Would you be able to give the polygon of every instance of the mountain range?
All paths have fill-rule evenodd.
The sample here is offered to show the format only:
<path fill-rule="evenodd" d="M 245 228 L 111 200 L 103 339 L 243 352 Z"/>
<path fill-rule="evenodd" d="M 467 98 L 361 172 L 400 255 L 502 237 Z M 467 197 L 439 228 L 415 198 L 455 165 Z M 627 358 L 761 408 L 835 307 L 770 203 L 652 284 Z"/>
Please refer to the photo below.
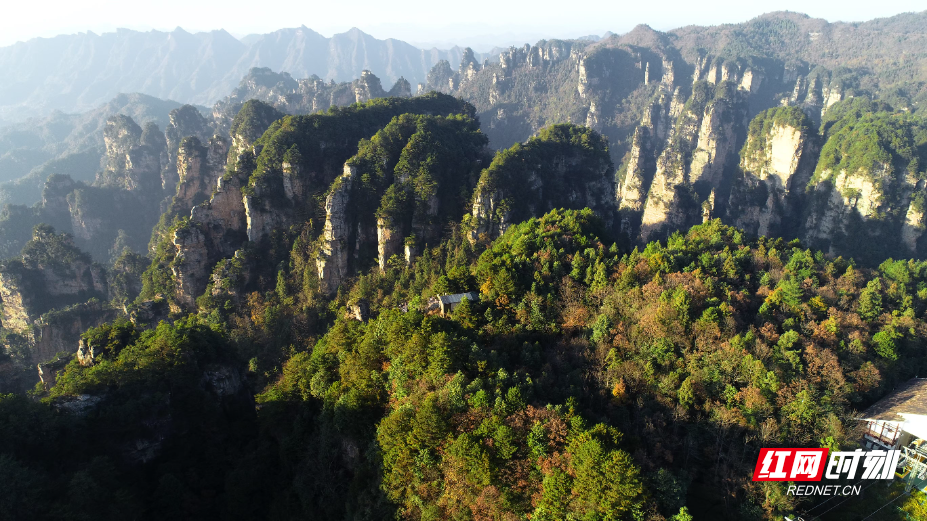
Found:
<path fill-rule="evenodd" d="M 180 28 L 170 32 L 154 31 L 142 32 L 124 29 L 100 35 L 90 32 L 35 39 L 0 48 L 0 122 L 9 123 L 59 110 L 65 112 L 87 111 L 107 102 L 119 93 L 140 93 L 184 103 L 210 105 L 233 90 L 252 67 L 267 67 L 301 77 L 316 75 L 324 80 L 349 81 L 360 76 L 362 70 L 370 70 L 391 84 L 402 76 L 413 84 L 424 82 L 428 71 L 439 61 L 459 62 L 463 49 L 423 50 L 396 39 L 379 40 L 355 28 L 328 38 L 303 26 L 250 37 L 244 43 L 223 30 L 192 34 Z"/>

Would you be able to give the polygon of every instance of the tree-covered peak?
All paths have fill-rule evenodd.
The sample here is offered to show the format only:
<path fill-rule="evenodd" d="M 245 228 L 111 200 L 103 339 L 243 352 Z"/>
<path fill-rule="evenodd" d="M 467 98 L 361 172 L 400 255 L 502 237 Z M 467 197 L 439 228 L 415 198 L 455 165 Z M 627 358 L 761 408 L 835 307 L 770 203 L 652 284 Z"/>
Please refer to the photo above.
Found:
<path fill-rule="evenodd" d="M 24 264 L 34 268 L 39 267 L 66 266 L 75 262 L 92 263 L 89 255 L 81 250 L 74 244 L 72 235 L 65 233 L 58 234 L 50 225 L 41 224 L 35 226 L 31 240 L 24 245 L 21 254 Z"/>

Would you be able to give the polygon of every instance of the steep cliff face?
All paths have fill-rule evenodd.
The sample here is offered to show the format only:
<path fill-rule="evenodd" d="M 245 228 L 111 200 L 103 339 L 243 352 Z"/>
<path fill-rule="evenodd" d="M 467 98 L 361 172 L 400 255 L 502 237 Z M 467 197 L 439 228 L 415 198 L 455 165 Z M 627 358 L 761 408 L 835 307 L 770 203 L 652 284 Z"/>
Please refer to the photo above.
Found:
<path fill-rule="evenodd" d="M 364 103 L 372 99 L 382 97 L 387 94 L 383 89 L 379 79 L 373 73 L 368 70 L 363 70 L 359 79 L 354 83 L 355 101 L 358 103 Z"/>
<path fill-rule="evenodd" d="M 191 212 L 191 220 L 199 226 L 210 240 L 210 243 L 220 256 L 229 255 L 247 239 L 246 232 L 247 228 L 246 211 L 241 193 L 241 189 L 245 181 L 239 172 L 234 172 L 230 175 L 222 177 L 217 180 L 215 191 L 208 203 L 195 206 Z M 246 156 L 239 164 L 248 160 Z"/>
<path fill-rule="evenodd" d="M 797 107 L 770 109 L 762 113 L 751 122 L 747 140 L 741 152 L 741 173 L 732 190 L 729 220 L 735 225 L 757 235 L 788 236 L 797 234 L 802 198 L 805 186 L 810 179 L 816 154 L 810 119 Z"/>
<path fill-rule="evenodd" d="M 642 205 L 640 189 L 631 190 L 621 202 L 624 211 L 622 219 L 627 219 L 626 231 L 635 238 L 639 229 L 641 239 L 645 241 L 664 236 L 666 232 L 695 224 L 707 218 L 724 214 L 736 172 L 737 156 L 745 131 L 748 108 L 746 91 L 733 81 L 727 79 L 717 85 L 702 79 L 693 85 L 691 96 L 684 103 L 680 90 L 676 90 L 671 101 L 667 102 L 667 95 L 661 95 L 643 120 L 645 127 L 654 129 L 667 128 L 667 140 L 652 147 L 653 153 L 659 153 L 656 162 L 656 169 Z M 726 77 L 738 78 L 733 71 L 728 70 Z M 633 184 L 637 178 L 631 177 L 629 181 Z M 644 212 L 636 213 L 641 206 Z"/>
<path fill-rule="evenodd" d="M 697 197 L 693 192 L 689 177 L 692 154 L 698 143 L 703 114 L 704 98 L 700 102 L 688 104 L 677 117 L 665 144 L 656 161 L 656 171 L 643 204 L 640 226 L 640 235 L 644 241 L 650 240 L 665 228 L 677 228 L 685 225 L 687 221 L 693 221 L 699 209 Z M 636 229 L 636 222 L 631 222 L 632 229 Z"/>
<path fill-rule="evenodd" d="M 3 313 L 2 322 L 4 328 L 14 331 L 26 331 L 37 315 L 33 310 L 32 298 L 34 294 L 33 280 L 20 264 L 11 263 L 0 269 L 0 297 L 3 303 Z"/>
<path fill-rule="evenodd" d="M 613 169 L 605 139 L 590 129 L 568 125 L 556 125 L 543 130 L 537 138 L 498 153 L 489 167 L 483 170 L 473 196 L 470 215 L 466 221 L 472 241 L 495 238 L 502 234 L 509 225 L 556 208 L 593 208 L 609 222 L 616 208 Z"/>

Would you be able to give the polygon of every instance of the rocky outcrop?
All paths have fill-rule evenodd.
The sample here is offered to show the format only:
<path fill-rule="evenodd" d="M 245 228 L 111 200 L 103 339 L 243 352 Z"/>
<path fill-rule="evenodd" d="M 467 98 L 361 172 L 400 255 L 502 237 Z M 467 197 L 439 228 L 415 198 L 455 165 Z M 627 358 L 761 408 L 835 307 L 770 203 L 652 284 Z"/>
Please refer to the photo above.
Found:
<path fill-rule="evenodd" d="M 245 206 L 241 190 L 245 182 L 241 173 L 235 172 L 229 175 L 221 177 L 216 181 L 216 188 L 209 202 L 195 206 L 191 212 L 191 219 L 205 235 L 208 239 L 212 249 L 216 250 L 218 257 L 231 256 L 247 238 L 247 233 L 248 226 Z M 239 164 L 248 162 L 247 158 Z"/>
<path fill-rule="evenodd" d="M 665 227 L 676 228 L 683 226 L 694 218 L 693 212 L 700 210 L 690 191 L 689 179 L 690 155 L 697 143 L 703 114 L 689 110 L 680 115 L 663 151 L 656 161 L 656 171 L 645 201 L 641 224 L 641 237 L 645 242 L 654 239 L 656 233 Z"/>
<path fill-rule="evenodd" d="M 782 235 L 788 232 L 794 232 L 796 223 L 792 222 L 800 213 L 798 201 L 810 177 L 814 153 L 809 121 L 798 109 L 792 108 L 771 109 L 757 117 L 751 125 L 751 131 L 744 148 L 741 163 L 742 176 L 732 189 L 730 219 L 733 224 L 757 235 Z"/>
<path fill-rule="evenodd" d="M 205 291 L 208 282 L 210 257 L 207 244 L 207 237 L 196 224 L 179 228 L 175 231 L 172 240 L 176 253 L 172 268 L 177 300 L 182 305 L 188 308 L 195 308 L 195 299 Z"/>
<path fill-rule="evenodd" d="M 72 219 L 68 197 L 73 191 L 81 187 L 84 183 L 77 183 L 69 175 L 53 174 L 47 179 L 43 188 L 41 206 L 44 212 L 43 221 L 57 228 L 66 230 Z"/>
<path fill-rule="evenodd" d="M 48 390 L 55 385 L 59 373 L 67 366 L 71 359 L 70 357 L 62 357 L 51 361 L 37 364 L 38 377 L 44 389 Z"/>
<path fill-rule="evenodd" d="M 183 139 L 189 137 L 194 137 L 201 143 L 207 143 L 213 135 L 213 130 L 205 117 L 193 105 L 185 105 L 171 111 L 169 115 L 169 123 L 165 130 L 165 135 L 168 158 L 162 174 L 162 189 L 169 193 L 174 191 L 180 178 L 178 159 Z"/>
<path fill-rule="evenodd" d="M 724 215 L 737 163 L 737 153 L 745 124 L 747 108 L 745 101 L 746 95 L 734 87 L 730 80 L 731 75 L 736 75 L 736 70 L 721 68 L 713 72 L 709 69 L 707 75 L 727 84 L 714 88 L 704 82 L 694 85 L 692 98 L 684 104 L 680 103 L 678 90 L 668 110 L 669 115 L 679 112 L 656 161 L 656 171 L 647 193 L 640 225 L 640 237 L 645 242 L 662 236 L 663 232 L 686 227 L 700 222 L 707 216 Z M 634 203 L 623 203 L 628 208 Z"/>
<path fill-rule="evenodd" d="M 103 132 L 106 151 L 106 169 L 99 174 L 95 182 L 96 186 L 142 192 L 161 192 L 162 181 L 161 177 L 162 165 L 167 165 L 167 144 L 164 136 L 153 122 L 146 124 L 144 130 L 129 117 L 122 115 L 117 115 L 108 119 Z"/>
<path fill-rule="evenodd" d="M 202 383 L 205 388 L 220 398 L 235 396 L 242 388 L 243 379 L 238 369 L 230 366 L 222 365 L 212 365 L 207 367 L 203 374 Z"/>
<path fill-rule="evenodd" d="M 616 207 L 613 166 L 609 158 L 604 138 L 590 129 L 568 125 L 557 125 L 548 128 L 524 145 L 517 145 L 505 153 L 504 160 L 496 159 L 487 169 L 483 170 L 471 201 L 471 212 L 466 221 L 471 241 L 495 238 L 503 233 L 510 225 L 543 213 L 555 208 L 593 208 L 610 224 Z"/>
<path fill-rule="evenodd" d="M 3 328 L 23 334 L 29 331 L 40 316 L 54 307 L 61 307 L 85 301 L 93 297 L 105 299 L 107 294 L 106 271 L 100 266 L 94 264 L 85 256 L 68 259 L 41 259 L 37 261 L 28 257 L 7 261 L 0 269 L 0 298 L 3 304 Z M 67 236 L 59 236 L 64 241 L 68 240 Z M 67 244 L 72 249 L 74 244 Z"/>
<path fill-rule="evenodd" d="M 162 321 L 168 321 L 170 311 L 168 302 L 161 294 L 154 299 L 134 302 L 131 306 L 126 308 L 126 314 L 132 323 L 139 329 L 150 329 L 155 327 Z"/>
<path fill-rule="evenodd" d="M 927 231 L 927 220 L 925 220 L 925 209 L 923 203 L 925 199 L 923 196 L 927 191 L 924 180 L 919 180 L 914 185 L 914 194 L 921 194 L 921 197 L 912 198 L 905 216 L 901 231 L 901 240 L 907 250 L 911 252 L 918 252 L 918 241 Z"/>
<path fill-rule="evenodd" d="M 383 89 L 380 80 L 373 73 L 368 70 L 364 70 L 361 74 L 360 78 L 354 82 L 355 101 L 358 103 L 364 103 L 372 99 L 382 97 L 387 94 Z"/>
<path fill-rule="evenodd" d="M 238 250 L 231 258 L 223 259 L 216 264 L 210 279 L 211 297 L 227 297 L 236 302 L 240 301 L 243 295 L 243 290 L 251 280 L 251 275 L 254 270 L 254 263 L 245 254 L 244 250 Z"/>
<path fill-rule="evenodd" d="M 655 171 L 655 164 L 652 159 L 651 127 L 641 126 L 636 130 L 632 140 L 632 144 L 627 163 L 624 178 L 618 185 L 617 198 L 620 210 L 626 210 L 637 213 L 643 211 L 643 202 L 652 182 Z"/>
<path fill-rule="evenodd" d="M 336 181 L 326 199 L 325 207 L 326 219 L 322 236 L 320 252 L 317 262 L 317 267 L 321 290 L 325 293 L 333 293 L 348 274 L 348 243 L 350 231 L 348 216 L 348 209 L 350 202 L 350 196 L 354 181 L 356 169 L 353 165 L 345 164 L 344 173 Z"/>
<path fill-rule="evenodd" d="M 381 271 L 385 272 L 389 260 L 393 255 L 397 255 L 401 253 L 403 248 L 403 241 L 398 231 L 386 219 L 380 218 L 377 222 L 378 263 Z"/>
<path fill-rule="evenodd" d="M 231 142 L 228 154 L 229 161 L 233 161 L 247 151 L 259 153 L 253 150 L 253 145 L 276 120 L 282 118 L 285 114 L 278 110 L 273 106 L 256 99 L 252 99 L 245 102 L 235 116 L 231 123 L 230 132 Z"/>
<path fill-rule="evenodd" d="M 2 324 L 7 330 L 25 332 L 29 328 L 36 316 L 35 312 L 31 312 L 33 292 L 29 286 L 32 281 L 29 273 L 21 269 L 5 269 L 0 271 L 0 298 L 3 304 L 2 311 Z"/>
<path fill-rule="evenodd" d="M 501 236 L 512 222 L 511 213 L 507 206 L 503 206 L 504 200 L 504 193 L 500 190 L 490 190 L 478 187 L 474 197 L 471 209 L 471 216 L 470 241 L 485 240 Z"/>
<path fill-rule="evenodd" d="M 97 358 L 101 353 L 96 352 L 95 346 L 92 345 L 84 339 L 80 339 L 76 353 L 76 357 L 81 366 L 88 367 L 93 366 Z"/>
<path fill-rule="evenodd" d="M 912 153 L 918 145 L 910 120 L 905 121 L 876 104 L 861 100 L 847 103 L 841 111 L 849 114 L 832 125 L 825 133 L 826 141 L 822 147 L 808 190 L 801 236 L 810 246 L 838 255 L 850 256 L 868 263 L 879 263 L 887 257 L 900 258 L 927 253 L 927 246 L 921 233 L 925 225 L 923 221 L 925 202 L 924 182 L 916 172 L 927 158 L 923 152 Z M 860 118 L 853 113 L 857 110 L 872 111 Z"/>
<path fill-rule="evenodd" d="M 735 132 L 736 126 L 732 120 L 737 117 L 727 101 L 722 99 L 710 104 L 706 110 L 702 121 L 698 137 L 697 146 L 693 153 L 689 170 L 689 182 L 694 184 L 704 183 L 713 188 L 719 187 L 722 183 L 725 170 L 735 159 L 738 148 Z M 741 120 L 740 126 L 744 125 Z"/>
<path fill-rule="evenodd" d="M 395 83 L 391 89 L 387 92 L 387 96 L 392 97 L 412 97 L 412 92 L 411 85 L 407 79 L 400 77 Z"/>
<path fill-rule="evenodd" d="M 71 353 L 80 340 L 81 334 L 88 329 L 115 319 L 120 313 L 116 310 L 108 307 L 98 300 L 93 300 L 61 310 L 57 310 L 44 315 L 34 322 L 32 337 L 32 360 L 37 363 L 53 359 L 60 353 Z"/>
<path fill-rule="evenodd" d="M 208 200 L 216 186 L 218 179 L 225 173 L 225 162 L 228 154 L 229 144 L 225 138 L 218 136 L 213 136 L 205 147 L 197 137 L 184 138 L 179 145 L 177 155 L 177 164 L 178 180 L 175 197 L 171 209 L 180 214 L 188 214 L 194 206 Z"/>

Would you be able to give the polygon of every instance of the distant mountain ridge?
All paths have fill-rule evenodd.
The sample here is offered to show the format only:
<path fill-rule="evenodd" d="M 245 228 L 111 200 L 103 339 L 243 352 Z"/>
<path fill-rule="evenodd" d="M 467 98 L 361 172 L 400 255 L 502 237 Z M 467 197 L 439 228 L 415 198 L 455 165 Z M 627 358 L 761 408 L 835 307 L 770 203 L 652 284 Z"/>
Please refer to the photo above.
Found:
<path fill-rule="evenodd" d="M 184 103 L 211 105 L 234 89 L 252 67 L 268 67 L 300 77 L 318 76 L 327 81 L 351 81 L 368 69 L 391 85 L 402 76 L 413 84 L 425 82 L 428 71 L 440 60 L 459 63 L 463 49 L 423 50 L 396 39 L 379 40 L 356 29 L 327 38 L 302 25 L 249 38 L 250 46 L 223 30 L 191 34 L 180 28 L 170 32 L 154 31 L 142 32 L 124 29 L 98 35 L 91 32 L 35 39 L 0 48 L 0 121 L 13 122 L 59 110 L 66 112 L 85 111 L 105 103 L 119 93 L 136 92 Z"/>

